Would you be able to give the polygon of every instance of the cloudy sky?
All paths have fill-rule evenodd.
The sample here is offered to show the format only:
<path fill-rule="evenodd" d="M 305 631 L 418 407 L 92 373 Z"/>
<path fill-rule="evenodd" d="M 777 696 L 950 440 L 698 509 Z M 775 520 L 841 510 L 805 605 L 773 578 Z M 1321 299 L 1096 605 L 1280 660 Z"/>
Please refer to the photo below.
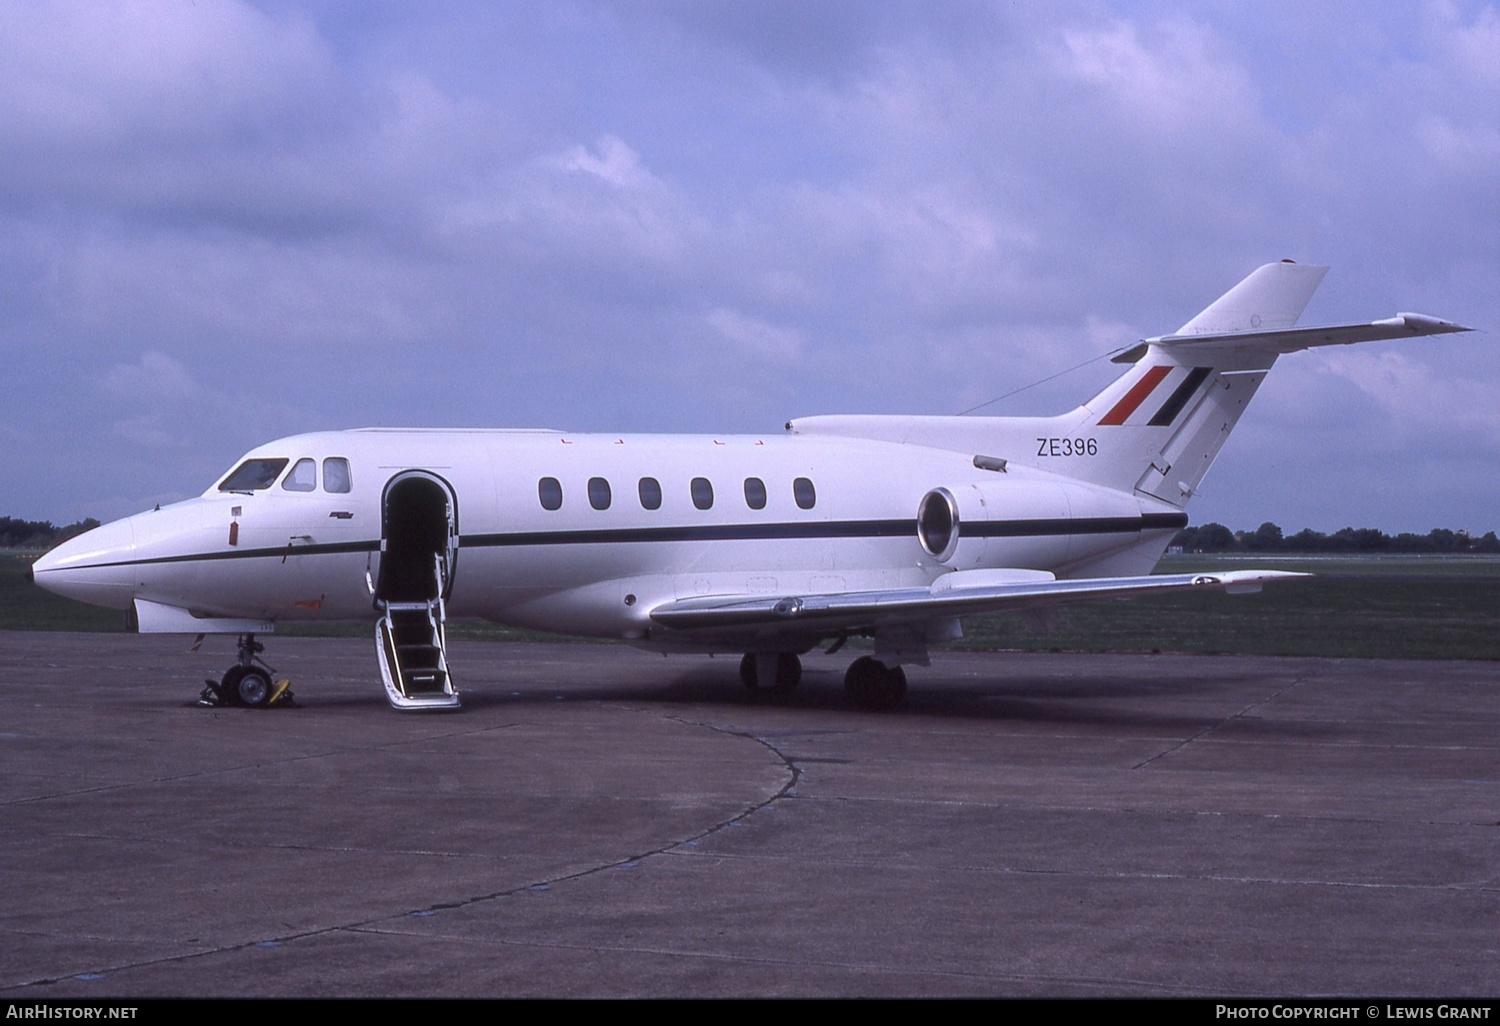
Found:
<path fill-rule="evenodd" d="M 1259 264 L 1282 257 L 1333 266 L 1303 323 L 1365 320 L 1416 309 L 1488 331 L 1295 355 L 1278 365 L 1189 510 L 1194 522 L 1425 531 L 1436 526 L 1500 529 L 1500 12 L 1493 2 L 1272 3 L 683 2 L 261 3 L 89 1 L 0 5 L 0 514 L 58 521 L 115 517 L 199 492 L 251 445 L 296 431 L 369 425 L 550 426 L 575 430 L 773 432 L 789 417 L 821 412 L 959 412 L 1181 323 Z M 1098 362 L 984 408 L 991 413 L 1056 413 L 1091 395 L 1117 367 Z"/>

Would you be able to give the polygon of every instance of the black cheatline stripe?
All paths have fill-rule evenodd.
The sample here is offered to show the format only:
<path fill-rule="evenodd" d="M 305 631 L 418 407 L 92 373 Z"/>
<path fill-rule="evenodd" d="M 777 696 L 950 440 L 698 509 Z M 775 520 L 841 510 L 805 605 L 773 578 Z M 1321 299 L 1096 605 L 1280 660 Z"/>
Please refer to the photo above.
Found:
<path fill-rule="evenodd" d="M 582 544 L 617 544 L 643 542 L 816 539 L 916 536 L 916 519 L 896 520 L 807 522 L 803 523 L 733 524 L 506 533 L 462 536 L 460 548 Z"/>
<path fill-rule="evenodd" d="M 1165 426 L 1170 425 L 1202 383 L 1212 372 L 1212 368 L 1195 367 L 1148 422 L 1148 426 Z"/>
<path fill-rule="evenodd" d="M 975 537 L 1022 537 L 1134 533 L 1146 530 L 1184 527 L 1187 523 L 1187 514 L 1146 514 L 1140 517 L 1015 520 L 961 525 L 961 535 Z"/>
<path fill-rule="evenodd" d="M 300 545 L 291 548 L 284 546 L 271 548 L 237 549 L 202 553 L 123 560 L 61 568 L 65 571 L 126 566 L 164 564 L 200 561 L 228 560 L 311 555 L 379 551 L 380 542 L 375 540 L 337 543 Z"/>
<path fill-rule="evenodd" d="M 769 524 L 740 524 L 505 533 L 461 536 L 459 548 L 508 547 L 656 542 L 916 537 L 916 520 L 843 521 Z M 1018 520 L 962 524 L 961 533 L 969 537 L 1026 537 L 1120 533 L 1186 527 L 1187 515 L 1155 513 L 1134 517 Z M 68 570 L 205 561 L 287 557 L 379 551 L 379 540 L 221 551 L 117 561 L 64 568 Z"/>
<path fill-rule="evenodd" d="M 1184 528 L 1188 525 L 1188 516 L 1184 513 L 1147 513 L 1142 515 L 1142 530 L 1172 529 L 1177 530 Z"/>
<path fill-rule="evenodd" d="M 915 520 L 899 520 L 681 526 L 657 528 L 633 528 L 471 535 L 462 537 L 461 548 L 583 544 L 619 544 L 645 542 L 760 540 L 800 540 L 843 538 L 915 537 Z M 1013 537 L 1133 533 L 1145 530 L 1180 529 L 1189 523 L 1186 514 L 1155 513 L 1134 517 L 1017 520 L 993 522 L 964 522 L 960 527 L 961 535 L 971 537 Z"/>

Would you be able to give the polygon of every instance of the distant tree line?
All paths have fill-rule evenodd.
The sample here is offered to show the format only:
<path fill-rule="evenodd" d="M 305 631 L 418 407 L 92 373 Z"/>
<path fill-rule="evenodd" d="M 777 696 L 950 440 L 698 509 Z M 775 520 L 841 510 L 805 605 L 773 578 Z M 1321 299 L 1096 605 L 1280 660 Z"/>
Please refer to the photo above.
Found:
<path fill-rule="evenodd" d="M 9 517 L 0 517 L 0 548 L 40 549 L 44 550 L 95 527 L 100 523 L 97 519 L 89 518 L 60 528 L 49 521 L 32 521 Z"/>
<path fill-rule="evenodd" d="M 1185 552 L 1214 552 L 1356 553 L 1384 552 L 1397 553 L 1500 553 L 1500 541 L 1493 530 L 1477 537 L 1464 530 L 1434 529 L 1427 534 L 1405 533 L 1388 535 L 1377 529 L 1347 527 L 1330 534 L 1305 529 L 1287 537 L 1278 525 L 1267 521 L 1254 531 L 1233 531 L 1217 522 L 1187 527 L 1178 533 L 1171 544 Z"/>

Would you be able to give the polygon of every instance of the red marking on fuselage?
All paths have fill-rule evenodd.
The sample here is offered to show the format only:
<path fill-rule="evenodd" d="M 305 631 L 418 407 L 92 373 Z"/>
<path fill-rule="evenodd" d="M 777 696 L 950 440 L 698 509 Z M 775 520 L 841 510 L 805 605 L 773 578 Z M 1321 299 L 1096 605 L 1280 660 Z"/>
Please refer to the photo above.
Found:
<path fill-rule="evenodd" d="M 1111 426 L 1123 424 L 1170 372 L 1170 365 L 1156 365 L 1147 370 L 1116 405 L 1097 422 L 1102 426 Z"/>

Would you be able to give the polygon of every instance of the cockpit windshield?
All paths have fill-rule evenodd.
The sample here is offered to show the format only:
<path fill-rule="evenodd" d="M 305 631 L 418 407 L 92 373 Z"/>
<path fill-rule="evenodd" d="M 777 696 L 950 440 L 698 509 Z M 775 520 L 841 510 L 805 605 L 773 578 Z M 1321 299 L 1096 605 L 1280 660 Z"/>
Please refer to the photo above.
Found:
<path fill-rule="evenodd" d="M 274 459 L 248 459 L 232 472 L 217 488 L 222 492 L 247 492 L 265 489 L 272 485 L 289 461 L 286 457 Z"/>

